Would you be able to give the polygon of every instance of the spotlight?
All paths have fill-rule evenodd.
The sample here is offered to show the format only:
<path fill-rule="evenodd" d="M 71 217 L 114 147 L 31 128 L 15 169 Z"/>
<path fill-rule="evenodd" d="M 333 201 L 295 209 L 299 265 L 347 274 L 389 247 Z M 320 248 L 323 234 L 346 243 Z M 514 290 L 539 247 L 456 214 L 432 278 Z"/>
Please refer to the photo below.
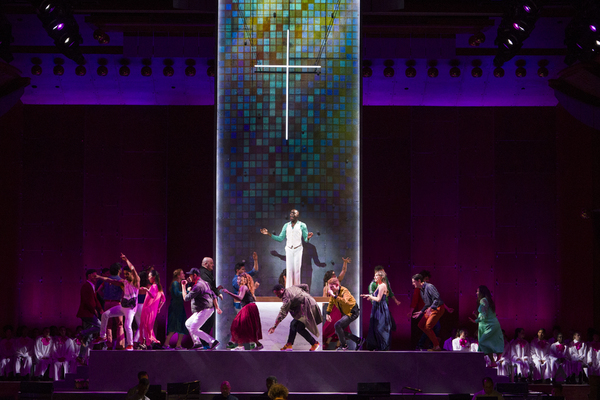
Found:
<path fill-rule="evenodd" d="M 456 66 L 455 66 L 451 68 L 449 74 L 450 72 L 450 76 L 454 78 L 460 77 L 461 73 L 461 69 Z"/>
<path fill-rule="evenodd" d="M 471 72 L 472 77 L 477 78 L 478 78 L 482 77 L 482 73 L 483 73 L 482 69 L 479 67 L 474 67 Z"/>
<path fill-rule="evenodd" d="M 169 77 L 173 76 L 174 74 L 174 68 L 169 65 L 164 67 L 163 72 L 164 76 Z"/>
<path fill-rule="evenodd" d="M 429 77 L 434 78 L 438 76 L 439 74 L 439 73 L 438 69 L 434 66 L 429 68 L 427 73 Z"/>
<path fill-rule="evenodd" d="M 502 67 L 498 67 L 494 69 L 493 73 L 496 78 L 500 78 L 503 77 L 505 73 L 503 68 Z"/>
<path fill-rule="evenodd" d="M 75 72 L 77 76 L 85 76 L 86 74 L 86 68 L 82 65 L 80 65 L 76 67 Z"/>
<path fill-rule="evenodd" d="M 38 17 L 47 33 L 54 41 L 55 45 L 62 54 L 80 64 L 84 64 L 85 60 L 79 47 L 82 42 L 78 24 L 72 14 L 72 10 L 69 4 L 66 0 L 31 0 L 32 5 L 36 8 Z"/>
<path fill-rule="evenodd" d="M 142 67 L 141 72 L 142 76 L 148 77 L 152 75 L 152 71 L 151 67 L 147 66 Z"/>
<path fill-rule="evenodd" d="M 53 71 L 54 75 L 61 76 L 64 74 L 64 67 L 61 65 L 55 65 L 53 69 Z"/>
<path fill-rule="evenodd" d="M 191 77 L 195 76 L 196 72 L 196 70 L 194 66 L 190 65 L 191 66 L 186 67 L 185 71 L 185 75 L 189 77 Z"/>
<path fill-rule="evenodd" d="M 4 14 L 0 14 L 0 58 L 9 63 L 14 60 L 14 56 L 12 54 L 10 50 L 10 44 L 12 40 L 12 27 L 10 23 Z"/>
<path fill-rule="evenodd" d="M 494 63 L 498 68 L 514 57 L 522 47 L 524 41 L 529 37 L 535 26 L 536 22 L 539 18 L 541 7 L 538 0 L 514 0 L 509 2 L 497 31 L 497 37 L 494 43 L 498 48 Z"/>
<path fill-rule="evenodd" d="M 408 67 L 405 72 L 406 77 L 411 78 L 417 77 L 416 76 L 417 72 L 415 68 L 411 66 L 412 67 Z"/>
<path fill-rule="evenodd" d="M 549 61 L 545 59 L 538 61 L 538 64 L 539 68 L 537 72 L 537 73 L 539 77 L 543 77 L 544 78 L 548 76 L 549 72 L 547 68 L 546 68 L 549 63 Z"/>
<path fill-rule="evenodd" d="M 386 67 L 383 72 L 384 76 L 390 78 L 394 76 L 395 72 L 393 68 L 394 62 L 394 61 L 389 59 L 384 61 L 384 64 Z"/>
<path fill-rule="evenodd" d="M 130 68 L 126 65 L 124 65 L 120 67 L 119 72 L 120 76 L 129 76 L 130 74 Z"/>
<path fill-rule="evenodd" d="M 565 43 L 567 46 L 568 53 L 565 59 L 565 63 L 570 65 L 578 60 L 584 62 L 591 61 L 597 58 L 597 50 L 600 45 L 600 35 L 597 31 L 597 27 L 600 22 L 600 7 L 597 2 L 592 1 L 579 2 L 579 8 L 576 9 L 576 13 L 568 25 L 565 31 Z"/>
<path fill-rule="evenodd" d="M 32 76 L 33 75 L 34 75 L 38 76 L 42 74 L 42 67 L 39 65 L 33 65 L 31 69 Z"/>
<path fill-rule="evenodd" d="M 515 72 L 515 75 L 520 78 L 522 78 L 526 76 L 526 69 L 523 67 L 518 67 Z"/>
<path fill-rule="evenodd" d="M 100 65 L 97 69 L 97 74 L 100 76 L 106 76 L 108 73 L 108 68 L 104 65 Z"/>

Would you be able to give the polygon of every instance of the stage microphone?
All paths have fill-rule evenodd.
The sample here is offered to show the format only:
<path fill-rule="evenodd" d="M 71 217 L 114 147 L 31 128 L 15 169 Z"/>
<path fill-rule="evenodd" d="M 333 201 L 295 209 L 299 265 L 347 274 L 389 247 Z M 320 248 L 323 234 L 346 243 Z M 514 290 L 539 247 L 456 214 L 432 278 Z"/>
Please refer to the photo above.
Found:
<path fill-rule="evenodd" d="M 406 389 L 410 391 L 417 392 L 422 392 L 422 390 L 417 388 L 407 387 L 405 385 L 404 389 Z"/>

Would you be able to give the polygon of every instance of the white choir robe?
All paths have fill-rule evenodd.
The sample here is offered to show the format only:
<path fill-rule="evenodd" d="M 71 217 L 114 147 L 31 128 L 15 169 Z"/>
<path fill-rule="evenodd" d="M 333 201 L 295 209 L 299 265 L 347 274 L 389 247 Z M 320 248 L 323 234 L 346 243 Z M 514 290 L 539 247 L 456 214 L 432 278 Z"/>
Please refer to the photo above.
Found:
<path fill-rule="evenodd" d="M 588 357 L 588 351 L 587 347 L 585 343 L 581 342 L 572 341 L 569 345 L 567 349 L 568 354 L 567 361 L 570 366 L 571 372 L 570 376 L 574 374 L 577 375 L 583 371 L 583 367 L 587 367 Z M 579 350 L 577 347 L 579 344 Z"/>
<path fill-rule="evenodd" d="M 53 343 L 51 355 L 53 365 L 53 369 L 51 371 L 51 376 L 55 381 L 59 380 L 61 376 L 60 372 L 62 367 L 64 370 L 65 376 L 69 371 L 69 367 L 71 363 L 71 359 L 73 352 L 73 344 L 72 339 L 66 337 L 62 337 L 58 336 L 53 338 Z"/>
<path fill-rule="evenodd" d="M 72 373 L 76 372 L 77 368 L 77 358 L 79 354 L 82 344 L 77 338 L 72 339 L 72 344 L 70 358 L 69 372 Z M 89 356 L 89 345 L 84 352 L 83 357 L 84 363 Z"/>
<path fill-rule="evenodd" d="M 512 367 L 510 347 L 510 343 L 505 340 L 505 344 L 504 351 L 496 360 L 497 366 L 497 372 L 498 376 L 511 376 L 512 372 Z"/>
<path fill-rule="evenodd" d="M 588 350 L 588 375 L 600 375 L 600 342 L 590 342 L 587 344 Z"/>
<path fill-rule="evenodd" d="M 563 369 L 566 376 L 567 377 L 571 375 L 571 371 L 570 364 L 568 358 L 568 347 L 563 343 L 554 342 L 550 347 L 549 354 L 549 362 L 550 372 L 552 379 L 556 379 L 558 373 L 561 367 Z"/>
<path fill-rule="evenodd" d="M 452 342 L 452 350 L 454 351 L 469 352 L 471 351 L 471 342 L 467 339 L 462 339 L 467 342 L 463 342 L 464 346 L 460 343 L 461 339 L 457 337 L 457 338 L 453 339 Z"/>
<path fill-rule="evenodd" d="M 51 336 L 50 338 L 38 337 L 35 342 L 34 349 L 37 360 L 36 373 L 37 376 L 42 376 L 46 371 L 52 364 L 51 353 L 52 355 L 53 342 Z M 53 369 L 50 369 L 52 374 Z"/>
<path fill-rule="evenodd" d="M 530 348 L 529 343 L 525 340 L 519 339 L 515 339 L 510 342 L 510 346 L 511 362 L 515 375 L 519 374 L 524 378 L 529 376 L 529 362 Z"/>
<path fill-rule="evenodd" d="M 32 365 L 33 347 L 33 340 L 28 337 L 13 338 L 14 354 L 14 362 L 13 366 L 15 374 L 19 374 L 22 376 L 30 374 Z"/>
<path fill-rule="evenodd" d="M 534 380 L 547 379 L 551 379 L 551 369 L 549 366 L 549 358 L 550 344 L 545 340 L 540 341 L 537 337 L 530 344 L 530 353 L 532 365 L 532 374 Z"/>
<path fill-rule="evenodd" d="M 14 348 L 13 339 L 4 339 L 0 341 L 0 376 L 8 376 L 13 370 Z"/>

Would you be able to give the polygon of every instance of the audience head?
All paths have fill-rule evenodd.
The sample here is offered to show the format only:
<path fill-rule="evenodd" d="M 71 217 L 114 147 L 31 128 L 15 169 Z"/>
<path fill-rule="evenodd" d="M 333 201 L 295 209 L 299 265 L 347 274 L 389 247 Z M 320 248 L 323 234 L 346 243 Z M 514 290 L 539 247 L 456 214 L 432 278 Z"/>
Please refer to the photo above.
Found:
<path fill-rule="evenodd" d="M 145 371 L 139 371 L 137 375 L 138 381 L 140 381 L 145 378 L 145 379 L 149 379 L 149 376 L 147 372 Z"/>
<path fill-rule="evenodd" d="M 422 277 L 422 281 L 425 282 L 429 282 L 431 278 L 431 275 L 429 271 L 427 270 L 423 270 L 419 273 Z"/>
<path fill-rule="evenodd" d="M 51 334 L 51 331 L 49 327 L 44 327 L 42 331 L 42 336 L 45 338 L 49 338 Z"/>
<path fill-rule="evenodd" d="M 120 271 L 121 271 L 122 267 L 120 263 L 113 263 L 109 268 L 110 275 L 115 276 L 119 275 Z"/>
<path fill-rule="evenodd" d="M 493 392 L 494 386 L 494 384 L 492 378 L 488 377 L 484 377 L 482 381 L 483 389 L 486 394 L 489 395 Z"/>
<path fill-rule="evenodd" d="M 138 387 L 138 394 L 144 397 L 148 390 L 150 385 L 149 380 L 148 378 L 143 378 L 139 380 Z"/>
<path fill-rule="evenodd" d="M 227 397 L 230 395 L 231 391 L 231 386 L 229 382 L 227 381 L 223 381 L 221 384 L 220 388 L 221 390 L 221 394 L 223 397 Z"/>
<path fill-rule="evenodd" d="M 285 287 L 281 284 L 278 284 L 274 286 L 272 290 L 275 295 L 280 298 L 282 298 L 285 291 Z"/>
<path fill-rule="evenodd" d="M 270 376 L 266 378 L 266 382 L 267 392 L 271 387 L 272 385 L 277 383 L 277 378 L 274 376 Z"/>
<path fill-rule="evenodd" d="M 283 385 L 278 383 L 274 383 L 270 388 L 268 392 L 268 397 L 271 399 L 287 399 L 289 392 L 287 388 Z"/>
<path fill-rule="evenodd" d="M 524 339 L 525 333 L 525 332 L 524 328 L 516 328 L 514 338 L 517 339 Z"/>
<path fill-rule="evenodd" d="M 236 263 L 234 268 L 236 276 L 237 275 L 238 275 L 246 272 L 245 267 L 245 260 L 241 260 L 243 261 Z"/>

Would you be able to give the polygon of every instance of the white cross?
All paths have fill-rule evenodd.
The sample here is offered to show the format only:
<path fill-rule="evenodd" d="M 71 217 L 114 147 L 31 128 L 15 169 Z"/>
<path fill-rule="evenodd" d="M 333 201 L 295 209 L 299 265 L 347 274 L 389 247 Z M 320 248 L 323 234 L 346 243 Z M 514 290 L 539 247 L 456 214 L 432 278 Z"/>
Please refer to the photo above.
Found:
<path fill-rule="evenodd" d="M 285 86 L 286 94 L 286 114 L 285 137 L 286 141 L 288 140 L 289 102 L 289 72 L 290 68 L 305 68 L 320 69 L 322 66 L 293 66 L 289 64 L 289 45 L 290 47 L 289 34 L 290 32 L 288 28 L 287 33 L 287 40 L 286 61 L 286 65 L 255 65 L 255 68 L 286 68 L 286 88 Z"/>

